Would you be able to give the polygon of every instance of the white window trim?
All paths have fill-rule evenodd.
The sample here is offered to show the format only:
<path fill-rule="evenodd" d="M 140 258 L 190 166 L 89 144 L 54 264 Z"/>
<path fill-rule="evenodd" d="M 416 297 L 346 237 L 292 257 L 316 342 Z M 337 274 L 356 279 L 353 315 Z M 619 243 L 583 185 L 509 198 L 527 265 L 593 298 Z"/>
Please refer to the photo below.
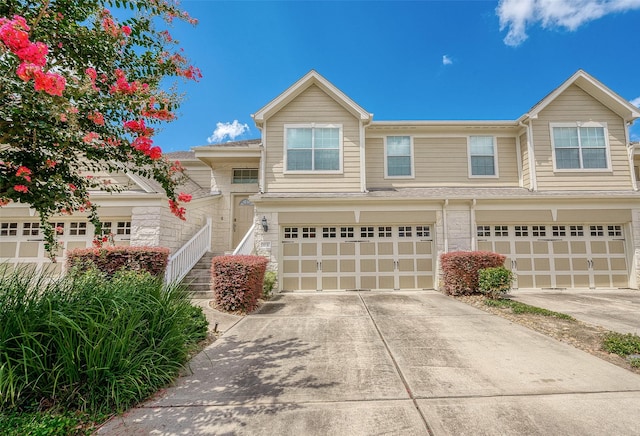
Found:
<path fill-rule="evenodd" d="M 415 179 L 415 174 L 414 161 L 415 163 L 414 154 L 414 143 L 413 136 L 409 135 L 388 135 L 384 137 L 384 179 Z M 410 155 L 411 169 L 410 167 L 411 175 L 404 175 L 392 176 L 388 174 L 388 163 L 387 142 L 387 138 L 390 136 L 402 136 L 409 137 L 410 141 Z"/>
<path fill-rule="evenodd" d="M 494 179 L 499 178 L 498 153 L 498 145 L 497 136 L 493 135 L 468 135 L 467 138 L 467 146 L 468 168 L 468 177 L 471 178 L 490 179 Z M 471 137 L 491 137 L 493 144 L 493 149 L 494 169 L 495 174 L 491 175 L 476 175 L 472 174 L 472 165 L 471 142 Z"/>
<path fill-rule="evenodd" d="M 283 165 L 284 163 L 283 172 L 285 174 L 314 174 L 318 175 L 323 174 L 343 174 L 343 148 L 344 144 L 343 131 L 343 124 L 325 123 L 307 123 L 305 124 L 284 124 L 283 139 Z M 339 166 L 338 170 L 288 170 L 288 165 L 287 158 L 288 154 L 287 141 L 287 130 L 291 128 L 335 128 L 339 129 Z"/>
<path fill-rule="evenodd" d="M 551 143 L 553 167 L 553 172 L 565 173 L 578 172 L 582 173 L 587 172 L 612 172 L 608 127 L 607 122 L 600 122 L 591 121 L 587 122 L 549 122 L 549 134 Z M 556 146 L 555 148 L 553 129 L 556 127 L 600 127 L 604 129 L 606 168 L 577 168 L 559 169 L 556 165 Z M 580 146 L 580 150 L 582 150 L 582 146 Z"/>

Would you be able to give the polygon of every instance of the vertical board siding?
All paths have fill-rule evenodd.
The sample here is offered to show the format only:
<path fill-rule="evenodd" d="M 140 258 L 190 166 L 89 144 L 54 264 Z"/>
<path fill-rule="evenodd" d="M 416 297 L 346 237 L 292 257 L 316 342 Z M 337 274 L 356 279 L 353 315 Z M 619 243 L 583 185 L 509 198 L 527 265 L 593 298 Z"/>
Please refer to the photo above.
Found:
<path fill-rule="evenodd" d="M 497 137 L 498 168 L 499 178 L 469 178 L 467 136 L 460 137 L 414 137 L 414 178 L 401 178 L 385 179 L 384 156 L 384 139 L 377 137 L 366 139 L 366 154 L 367 188 L 388 188 L 460 186 L 518 186 L 518 167 L 515 137 Z"/>
<path fill-rule="evenodd" d="M 538 119 L 532 121 L 535 146 L 536 171 L 538 190 L 556 190 L 560 189 L 577 190 L 591 190 L 632 189 L 631 178 L 626 145 L 624 121 L 617 115 L 576 85 L 572 85 L 544 109 L 540 113 Z M 578 121 L 586 122 L 590 121 L 606 123 L 608 128 L 608 138 L 611 167 L 609 171 L 594 171 L 554 172 L 551 138 L 550 123 L 559 122 L 576 122 Z"/>
<path fill-rule="evenodd" d="M 274 115 L 267 120 L 266 171 L 266 192 L 360 192 L 360 136 L 358 119 L 320 89 L 317 85 L 312 85 Z M 321 123 L 341 124 L 343 135 L 343 170 L 341 174 L 285 174 L 284 161 L 284 124 L 298 124 Z"/>

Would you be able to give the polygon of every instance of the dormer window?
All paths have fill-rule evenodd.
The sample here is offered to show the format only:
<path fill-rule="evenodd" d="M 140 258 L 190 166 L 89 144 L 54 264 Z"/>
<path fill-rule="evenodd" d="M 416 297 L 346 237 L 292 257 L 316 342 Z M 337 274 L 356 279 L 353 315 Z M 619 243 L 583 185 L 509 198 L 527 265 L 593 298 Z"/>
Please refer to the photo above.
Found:
<path fill-rule="evenodd" d="M 342 126 L 326 124 L 311 124 L 307 125 L 285 125 L 286 172 L 315 172 L 336 173 L 341 171 L 342 139 Z"/>
<path fill-rule="evenodd" d="M 588 123 L 550 123 L 552 133 L 551 137 L 554 157 L 554 170 L 609 170 L 607 131 L 607 124 L 590 122 Z"/>

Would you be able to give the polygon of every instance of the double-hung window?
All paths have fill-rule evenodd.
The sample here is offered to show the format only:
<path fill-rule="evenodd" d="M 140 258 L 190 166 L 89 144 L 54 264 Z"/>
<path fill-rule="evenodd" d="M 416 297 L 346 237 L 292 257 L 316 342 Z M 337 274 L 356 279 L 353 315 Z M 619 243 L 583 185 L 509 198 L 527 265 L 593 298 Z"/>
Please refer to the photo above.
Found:
<path fill-rule="evenodd" d="M 498 177 L 496 158 L 495 138 L 492 136 L 469 136 L 469 173 L 470 177 Z"/>
<path fill-rule="evenodd" d="M 342 126 L 314 124 L 312 125 L 285 125 L 286 171 L 295 172 L 306 172 L 310 171 L 323 172 L 341 172 Z"/>
<path fill-rule="evenodd" d="M 606 124 L 590 122 L 588 123 L 554 123 L 550 125 L 552 132 L 552 140 L 554 156 L 554 165 L 556 170 L 605 170 L 609 168 L 608 158 L 607 133 Z"/>
<path fill-rule="evenodd" d="M 385 155 L 386 177 L 393 178 L 402 178 L 413 177 L 413 150 L 411 138 L 410 136 L 387 136 L 385 144 Z"/>

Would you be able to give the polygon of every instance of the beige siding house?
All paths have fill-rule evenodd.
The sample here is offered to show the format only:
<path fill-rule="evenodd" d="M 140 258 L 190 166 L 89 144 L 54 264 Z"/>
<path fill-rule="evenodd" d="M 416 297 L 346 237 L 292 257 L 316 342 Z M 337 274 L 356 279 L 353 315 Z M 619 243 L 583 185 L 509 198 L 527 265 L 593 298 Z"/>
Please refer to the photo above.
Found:
<path fill-rule="evenodd" d="M 158 189 L 144 181 L 119 174 L 119 183 L 128 184 L 128 190 L 113 196 L 95 193 L 103 214 L 115 230 L 127 233 L 116 242 L 170 246 L 176 259 L 204 238 L 196 258 L 205 250 L 219 254 L 252 252 L 269 257 L 281 291 L 325 291 L 359 289 L 438 289 L 440 280 L 438 255 L 455 250 L 491 250 L 507 255 L 506 266 L 516 274 L 518 288 L 638 288 L 640 260 L 640 195 L 637 183 L 640 161 L 627 129 L 640 115 L 640 110 L 581 69 L 516 120 L 476 121 L 379 121 L 319 74 L 312 70 L 252 116 L 261 133 L 261 139 L 193 148 L 170 156 L 182 161 L 190 178 L 187 191 L 195 194 L 184 223 L 170 217 Z M 0 208 L 0 255 L 6 262 L 43 262 L 41 243 L 31 233 L 34 220 L 26 206 Z M 89 243 L 76 234 L 80 220 L 67 224 L 65 236 L 67 247 Z"/>

